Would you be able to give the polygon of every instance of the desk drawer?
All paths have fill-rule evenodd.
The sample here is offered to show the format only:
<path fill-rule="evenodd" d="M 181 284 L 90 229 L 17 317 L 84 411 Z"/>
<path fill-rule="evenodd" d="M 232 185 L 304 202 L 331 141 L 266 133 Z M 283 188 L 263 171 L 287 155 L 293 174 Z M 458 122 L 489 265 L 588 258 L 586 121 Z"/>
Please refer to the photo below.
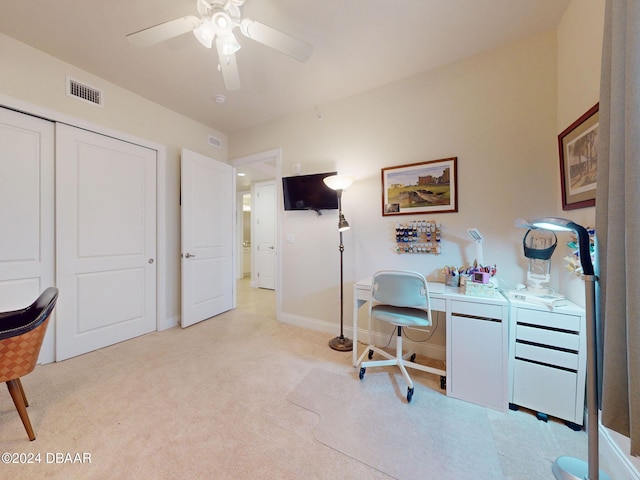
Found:
<path fill-rule="evenodd" d="M 579 332 L 580 330 L 580 317 L 575 315 L 563 314 L 556 312 L 550 312 L 535 310 L 531 310 L 524 308 L 518 308 L 517 310 L 516 319 L 517 323 L 525 323 Z"/>
<path fill-rule="evenodd" d="M 556 369 L 523 361 L 515 360 L 515 366 L 512 403 L 567 420 L 582 424 L 581 414 L 576 415 L 576 399 L 577 377 L 576 373 Z"/>
<path fill-rule="evenodd" d="M 572 333 L 561 332 L 540 328 L 532 327 L 525 325 L 518 324 L 516 330 L 516 339 L 534 343 L 572 350 L 577 352 L 579 349 L 579 335 Z"/>
<path fill-rule="evenodd" d="M 516 362 L 519 359 L 524 359 L 573 370 L 578 370 L 578 354 L 567 352 L 520 343 L 516 343 L 515 352 Z"/>
<path fill-rule="evenodd" d="M 502 321 L 502 306 L 489 304 L 466 301 L 465 302 L 454 300 L 451 302 L 452 314 L 460 314 L 472 316 L 496 319 Z"/>
<path fill-rule="evenodd" d="M 445 312 L 446 312 L 446 302 L 444 299 L 438 298 L 430 298 L 430 307 L 432 311 Z"/>

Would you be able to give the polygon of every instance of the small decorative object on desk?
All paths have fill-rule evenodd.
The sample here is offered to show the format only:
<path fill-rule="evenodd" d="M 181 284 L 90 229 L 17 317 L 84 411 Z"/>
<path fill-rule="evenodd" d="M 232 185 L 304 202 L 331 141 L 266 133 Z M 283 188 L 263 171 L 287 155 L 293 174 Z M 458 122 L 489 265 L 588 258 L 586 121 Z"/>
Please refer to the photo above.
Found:
<path fill-rule="evenodd" d="M 459 283 L 461 288 L 466 295 L 485 297 L 493 297 L 499 295 L 499 290 L 495 282 L 493 281 L 497 271 L 496 265 L 490 266 L 485 266 L 474 263 L 474 265 L 469 267 L 460 267 L 457 272 L 457 275 L 460 279 Z"/>
<path fill-rule="evenodd" d="M 441 254 L 440 244 L 441 240 L 441 224 L 434 221 L 420 220 L 418 221 L 411 221 L 404 224 L 398 222 L 395 226 L 396 253 L 422 253 Z"/>
<path fill-rule="evenodd" d="M 571 272 L 575 273 L 576 275 L 581 276 L 583 272 L 580 261 L 578 243 L 575 233 L 571 233 L 571 241 L 566 244 L 571 249 L 571 253 L 563 258 L 567 263 L 566 268 Z M 586 227 L 589 237 L 590 243 L 589 247 L 591 259 L 595 264 L 595 229 L 588 227 Z"/>
<path fill-rule="evenodd" d="M 460 287 L 460 276 L 456 267 L 449 266 L 445 266 L 442 271 L 445 277 L 445 285 L 455 287 Z"/>
<path fill-rule="evenodd" d="M 465 286 L 464 291 L 465 295 L 483 297 L 494 297 L 499 295 L 499 289 L 494 284 L 490 283 L 485 283 L 487 284 L 472 282 L 467 282 Z"/>

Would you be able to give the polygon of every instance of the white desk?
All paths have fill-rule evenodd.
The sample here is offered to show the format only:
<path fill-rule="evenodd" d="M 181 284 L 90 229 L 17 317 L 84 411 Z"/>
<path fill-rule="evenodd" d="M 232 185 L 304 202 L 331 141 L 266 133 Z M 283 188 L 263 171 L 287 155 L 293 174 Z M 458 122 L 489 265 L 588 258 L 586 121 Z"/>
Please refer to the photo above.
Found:
<path fill-rule="evenodd" d="M 458 288 L 445 286 L 441 283 L 429 282 L 431 310 L 446 312 L 446 389 L 448 395 L 502 411 L 507 411 L 509 402 L 508 361 L 508 302 L 503 296 L 490 298 L 469 296 L 461 293 Z M 354 283 L 353 332 L 353 367 L 357 366 L 358 354 L 358 309 L 370 300 L 371 292 L 371 277 Z"/>

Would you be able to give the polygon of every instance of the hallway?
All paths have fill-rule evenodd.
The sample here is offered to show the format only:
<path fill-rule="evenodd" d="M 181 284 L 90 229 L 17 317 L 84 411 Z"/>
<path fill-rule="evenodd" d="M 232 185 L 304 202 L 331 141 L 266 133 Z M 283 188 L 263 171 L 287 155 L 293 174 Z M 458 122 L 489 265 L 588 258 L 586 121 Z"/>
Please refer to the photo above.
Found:
<path fill-rule="evenodd" d="M 275 290 L 259 288 L 252 288 L 250 285 L 251 278 L 247 276 L 237 281 L 237 310 L 248 313 L 260 315 L 272 319 L 276 319 L 276 294 Z"/>

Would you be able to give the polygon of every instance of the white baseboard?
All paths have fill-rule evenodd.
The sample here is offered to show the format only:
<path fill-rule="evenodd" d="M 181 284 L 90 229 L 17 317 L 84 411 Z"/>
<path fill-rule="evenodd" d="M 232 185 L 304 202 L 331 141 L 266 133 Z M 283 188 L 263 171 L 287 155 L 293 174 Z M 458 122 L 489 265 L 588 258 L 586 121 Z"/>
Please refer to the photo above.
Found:
<path fill-rule="evenodd" d="M 279 319 L 284 323 L 331 335 L 339 335 L 339 326 L 334 323 L 311 318 L 283 313 Z M 446 357 L 446 347 L 442 345 L 432 344 L 425 342 L 413 342 L 405 340 L 406 349 L 412 349 L 416 354 L 430 358 L 445 361 Z M 388 334 L 377 332 L 373 332 L 373 340 L 376 345 L 381 346 L 385 346 L 389 340 Z M 368 341 L 368 330 L 358 328 L 358 344 L 366 344 Z M 343 330 L 345 337 L 353 338 L 353 330 L 352 326 L 344 325 Z M 395 348 L 395 339 L 390 347 Z"/>
<path fill-rule="evenodd" d="M 167 317 L 163 319 L 157 319 L 157 331 L 161 331 L 169 329 L 178 326 L 180 321 L 180 315 L 176 315 Z"/>
<path fill-rule="evenodd" d="M 640 480 L 640 474 L 636 465 L 640 465 L 640 459 L 635 457 L 631 458 L 629 454 L 629 439 L 623 436 L 610 431 L 605 427 L 599 424 L 599 450 L 601 461 L 601 470 L 605 471 L 612 479 L 619 480 Z M 602 460 L 606 460 L 606 464 L 614 471 L 607 471 L 602 468 Z"/>
<path fill-rule="evenodd" d="M 312 318 L 289 314 L 282 313 L 279 319 L 282 322 L 287 324 L 309 329 L 315 331 L 330 334 L 338 332 L 339 334 L 339 327 L 335 323 L 327 322 Z M 344 332 L 347 337 L 347 332 L 351 332 L 353 329 L 344 327 Z"/>

